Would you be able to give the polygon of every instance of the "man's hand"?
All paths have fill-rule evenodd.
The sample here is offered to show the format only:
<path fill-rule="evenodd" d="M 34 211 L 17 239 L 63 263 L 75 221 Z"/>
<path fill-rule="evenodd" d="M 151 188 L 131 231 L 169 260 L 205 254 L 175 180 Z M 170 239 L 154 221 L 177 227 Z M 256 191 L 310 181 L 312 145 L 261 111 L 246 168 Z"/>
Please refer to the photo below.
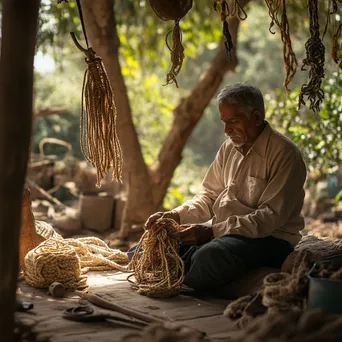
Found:
<path fill-rule="evenodd" d="M 185 244 L 201 245 L 210 241 L 213 236 L 213 232 L 211 226 L 196 224 L 186 224 L 180 226 L 180 231 L 174 234 L 177 237 Z"/>
<path fill-rule="evenodd" d="M 158 212 L 150 216 L 146 222 L 144 226 L 145 229 L 150 229 L 154 222 L 160 218 L 168 218 L 172 219 L 178 223 L 179 225 L 180 223 L 180 219 L 179 215 L 177 211 L 171 210 L 173 211 L 159 212 Z"/>

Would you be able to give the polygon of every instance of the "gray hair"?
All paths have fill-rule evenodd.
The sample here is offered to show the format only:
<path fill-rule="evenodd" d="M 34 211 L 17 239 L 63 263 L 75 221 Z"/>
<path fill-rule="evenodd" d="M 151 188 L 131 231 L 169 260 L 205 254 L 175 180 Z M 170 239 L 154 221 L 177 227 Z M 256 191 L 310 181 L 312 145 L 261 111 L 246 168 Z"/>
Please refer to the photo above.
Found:
<path fill-rule="evenodd" d="M 236 104 L 240 105 L 242 112 L 244 112 L 249 119 L 253 111 L 257 109 L 261 111 L 264 120 L 265 115 L 265 111 L 264 102 L 263 96 L 260 90 L 254 86 L 243 83 L 237 83 L 230 86 L 227 86 L 221 90 L 217 97 L 217 104 Z"/>

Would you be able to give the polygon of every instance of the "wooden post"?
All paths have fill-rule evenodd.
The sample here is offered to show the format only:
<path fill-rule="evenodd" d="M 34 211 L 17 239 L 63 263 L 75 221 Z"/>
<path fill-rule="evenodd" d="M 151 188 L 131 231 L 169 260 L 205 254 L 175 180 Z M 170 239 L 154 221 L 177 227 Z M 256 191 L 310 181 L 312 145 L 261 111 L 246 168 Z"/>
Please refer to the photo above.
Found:
<path fill-rule="evenodd" d="M 38 13 L 40 0 L 2 0 L 2 32 L 0 68 L 0 307 L 2 311 L 0 315 L 0 341 L 13 342 L 15 297 L 18 268 L 18 245 L 20 225 L 21 203 L 29 152 L 32 118 L 33 66 L 37 28 Z"/>

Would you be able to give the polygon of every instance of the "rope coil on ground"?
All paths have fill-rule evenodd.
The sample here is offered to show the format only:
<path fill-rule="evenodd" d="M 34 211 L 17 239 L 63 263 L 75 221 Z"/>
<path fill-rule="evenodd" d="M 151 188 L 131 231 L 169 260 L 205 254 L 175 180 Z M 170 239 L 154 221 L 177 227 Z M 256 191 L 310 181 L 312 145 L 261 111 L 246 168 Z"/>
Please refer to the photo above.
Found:
<path fill-rule="evenodd" d="M 278 272 L 280 273 L 271 273 L 264 278 L 262 289 L 256 294 L 242 297 L 229 304 L 223 314 L 234 320 L 237 320 L 236 325 L 241 328 L 250 322 L 253 317 L 250 313 L 250 306 L 259 298 L 259 302 L 258 309 L 264 308 L 259 312 L 267 312 L 300 311 L 304 310 L 306 306 L 308 287 L 308 279 L 307 275 L 311 266 L 310 259 L 310 254 L 305 251 L 300 251 L 295 260 L 292 273 Z"/>
<path fill-rule="evenodd" d="M 184 264 L 178 253 L 178 239 L 172 234 L 178 230 L 179 225 L 173 219 L 164 218 L 156 221 L 151 228 L 145 231 L 138 244 L 129 267 L 133 272 L 132 276 L 134 275 L 136 281 L 131 281 L 133 288 L 137 289 L 138 293 L 157 298 L 164 298 L 176 295 L 180 293 L 184 272 Z M 144 252 L 140 253 L 141 247 Z"/>
<path fill-rule="evenodd" d="M 87 237 L 78 239 L 61 239 L 51 238 L 43 242 L 36 248 L 30 251 L 25 258 L 24 276 L 25 280 L 29 285 L 40 288 L 48 287 L 52 282 L 60 282 L 67 288 L 75 289 L 85 287 L 87 279 L 85 274 L 89 271 L 100 271 L 116 269 L 122 271 L 127 271 L 127 266 L 121 265 L 129 262 L 126 253 L 109 248 L 102 240 L 94 237 Z"/>
<path fill-rule="evenodd" d="M 266 341 L 293 342 L 308 342 L 327 341 L 331 342 L 339 340 L 342 333 L 342 320 L 341 316 L 335 315 L 328 315 L 327 313 L 317 310 L 311 310 L 303 313 L 299 311 L 294 311 L 286 313 L 273 313 L 256 318 L 243 332 L 239 337 L 232 339 L 232 342 L 262 342 Z"/>
<path fill-rule="evenodd" d="M 25 259 L 24 276 L 25 280 L 29 285 L 40 288 L 48 287 L 50 284 L 56 281 L 62 283 L 65 287 L 74 289 L 84 286 L 86 283 L 87 278 L 83 275 L 82 276 L 80 259 L 74 249 L 62 240 L 49 239 L 43 242 L 36 248 L 32 250 L 26 255 Z"/>

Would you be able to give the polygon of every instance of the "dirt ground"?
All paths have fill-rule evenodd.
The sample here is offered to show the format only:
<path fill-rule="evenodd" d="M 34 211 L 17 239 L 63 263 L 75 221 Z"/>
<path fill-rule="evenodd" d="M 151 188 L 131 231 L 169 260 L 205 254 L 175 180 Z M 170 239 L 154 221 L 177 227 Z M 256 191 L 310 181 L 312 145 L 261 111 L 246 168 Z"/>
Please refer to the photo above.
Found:
<path fill-rule="evenodd" d="M 111 302 L 166 320 L 177 322 L 204 332 L 214 341 L 227 341 L 240 333 L 229 319 L 221 315 L 230 301 L 206 296 L 198 297 L 183 295 L 167 299 L 154 299 L 143 296 L 132 289 L 126 279 L 128 274 L 111 272 L 90 272 L 88 276 L 89 291 L 95 292 Z M 87 341 L 106 342 L 124 341 L 124 337 L 135 330 L 121 327 L 109 323 L 91 322 L 83 323 L 70 321 L 63 318 L 62 314 L 65 309 L 79 305 L 79 297 L 72 292 L 68 293 L 66 298 L 55 299 L 48 295 L 46 290 L 36 289 L 27 285 L 23 280 L 18 283 L 18 298 L 33 303 L 35 308 L 30 313 L 18 313 L 19 317 L 38 322 L 35 329 L 44 335 L 50 336 L 52 342 L 83 342 Z M 114 313 L 110 311 L 96 308 L 97 312 Z"/>

